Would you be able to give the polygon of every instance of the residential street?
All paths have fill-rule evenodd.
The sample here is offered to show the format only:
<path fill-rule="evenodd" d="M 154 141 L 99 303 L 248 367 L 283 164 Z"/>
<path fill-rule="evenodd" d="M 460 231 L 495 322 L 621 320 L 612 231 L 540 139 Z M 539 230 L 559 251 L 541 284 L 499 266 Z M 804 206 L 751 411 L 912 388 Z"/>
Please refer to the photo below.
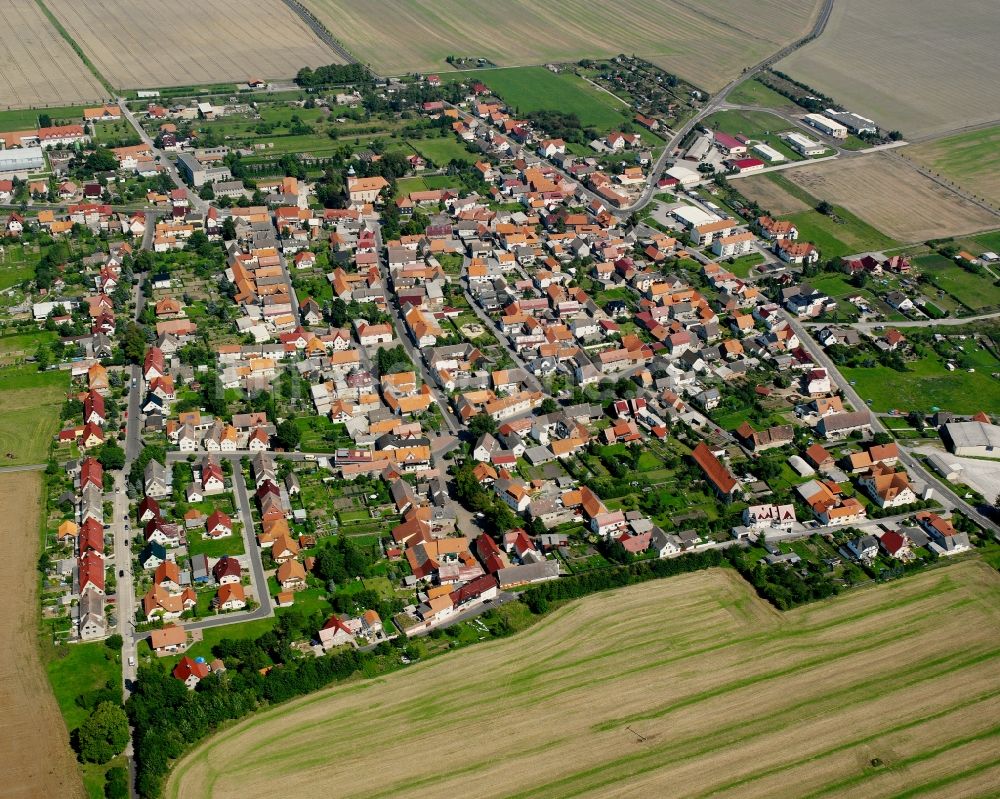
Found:
<path fill-rule="evenodd" d="M 535 391 L 545 391 L 544 387 L 534 374 L 529 371 L 527 364 L 521 356 L 510 345 L 506 335 L 500 330 L 499 326 L 479 305 L 469 291 L 467 276 L 463 276 L 461 280 L 464 297 L 475 314 L 490 332 L 498 341 L 518 367 L 523 370 L 526 376 L 525 382 Z M 466 257 L 463 272 L 467 275 L 468 258 Z"/>
<path fill-rule="evenodd" d="M 424 383 L 428 385 L 445 422 L 453 435 L 458 436 L 463 429 L 463 427 L 453 412 L 447 398 L 441 391 L 437 380 L 426 367 L 420 352 L 413 344 L 409 336 L 400 305 L 397 301 L 392 301 L 390 312 L 396 337 L 419 372 Z M 380 254 L 379 261 L 379 270 L 387 292 L 392 284 L 389 275 L 388 268 L 383 251 L 384 247 L 380 223 L 372 222 L 377 250 Z"/>
<path fill-rule="evenodd" d="M 942 504 L 959 510 L 977 523 L 989 530 L 995 535 L 1000 536 L 1000 527 L 984 516 L 933 475 L 900 444 L 900 459 L 912 475 L 917 477 L 934 489 L 936 497 Z M 843 376 L 832 361 L 799 321 L 783 310 L 782 313 L 805 348 L 819 365 L 827 369 L 847 400 L 857 409 L 869 408 L 867 404 Z M 873 431 L 888 433 L 888 430 L 877 415 L 872 414 Z"/>
<path fill-rule="evenodd" d="M 243 523 L 243 536 L 247 555 L 250 561 L 256 598 L 260 608 L 247 615 L 257 619 L 273 615 L 273 610 L 259 549 L 257 545 L 255 530 L 246 483 L 238 456 L 230 458 L 233 468 L 232 481 L 241 519 Z M 210 624 L 205 624 L 201 626 L 217 626 Z"/>
<path fill-rule="evenodd" d="M 167 153 L 155 147 L 153 140 L 145 130 L 128 107 L 125 97 L 118 97 L 117 103 L 125 119 L 133 126 L 143 143 L 150 148 L 157 162 L 164 168 L 174 184 L 178 188 L 188 189 Z M 199 198 L 196 192 L 188 190 L 189 201 L 194 209 L 201 214 L 207 214 L 210 206 L 209 202 Z"/>

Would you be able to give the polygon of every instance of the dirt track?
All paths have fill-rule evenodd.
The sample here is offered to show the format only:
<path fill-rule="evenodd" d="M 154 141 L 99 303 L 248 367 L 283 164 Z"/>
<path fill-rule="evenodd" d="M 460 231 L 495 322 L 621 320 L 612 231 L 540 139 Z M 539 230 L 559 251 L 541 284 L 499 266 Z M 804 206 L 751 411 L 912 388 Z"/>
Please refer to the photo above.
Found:
<path fill-rule="evenodd" d="M 995 757 L 1000 711 L 1000 577 L 981 562 L 957 565 L 781 615 L 757 599 L 733 572 L 723 571 L 687 575 L 588 598 L 566 607 L 519 636 L 417 665 L 381 680 L 352 683 L 263 713 L 211 739 L 179 764 L 166 796 L 214 799 L 320 795 L 332 789 L 338 797 L 568 797 L 725 795 L 736 798 L 815 795 L 892 796 L 907 787 L 934 786 L 942 796 L 975 785 Z"/>
<path fill-rule="evenodd" d="M 79 767 L 68 744 L 68 735 L 39 656 L 37 643 L 38 613 L 36 560 L 38 555 L 39 508 L 41 480 L 39 472 L 23 472 L 0 475 L 0 541 L 4 541 L 4 555 L 0 560 L 0 637 L 5 643 L 5 652 L 0 661 L 0 759 L 3 774 L 0 793 L 5 799 L 73 799 L 84 796 Z"/>

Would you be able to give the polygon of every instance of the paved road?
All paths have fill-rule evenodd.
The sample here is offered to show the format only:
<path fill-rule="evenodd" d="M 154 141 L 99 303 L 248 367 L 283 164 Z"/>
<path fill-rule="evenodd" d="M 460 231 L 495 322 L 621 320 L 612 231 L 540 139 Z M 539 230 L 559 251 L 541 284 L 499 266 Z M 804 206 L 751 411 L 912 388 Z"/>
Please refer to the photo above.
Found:
<path fill-rule="evenodd" d="M 28 471 L 37 471 L 47 469 L 47 464 L 28 464 L 26 465 L 12 466 L 0 467 L 0 474 L 7 473 L 12 473 Z"/>
<path fill-rule="evenodd" d="M 178 170 L 165 151 L 156 148 L 152 138 L 145 130 L 128 107 L 125 98 L 119 97 L 118 104 L 124 116 L 134 128 L 142 141 L 150 148 L 157 162 L 164 168 L 176 187 L 188 190 L 189 201 L 194 209 L 201 214 L 207 214 L 210 206 L 209 202 L 199 198 L 196 192 L 189 189 L 180 176 Z"/>
<path fill-rule="evenodd" d="M 464 297 L 475 314 L 480 320 L 495 336 L 518 367 L 522 369 L 526 376 L 526 382 L 534 391 L 545 391 L 540 381 L 529 370 L 526 362 L 510 345 L 508 338 L 501 330 L 497 321 L 490 317 L 478 304 L 468 288 L 467 277 L 462 277 Z"/>
<path fill-rule="evenodd" d="M 436 377 L 426 366 L 419 350 L 413 343 L 408 334 L 408 330 L 404 322 L 402 308 L 397 298 L 392 298 L 390 313 L 396 336 L 419 371 L 425 384 L 428 385 L 446 424 L 453 435 L 458 436 L 464 428 L 452 410 L 449 400 L 442 392 Z M 379 254 L 379 269 L 382 281 L 388 294 L 390 287 L 390 278 L 380 224 L 374 223 L 376 250 Z"/>
<path fill-rule="evenodd" d="M 259 549 L 256 541 L 255 530 L 246 483 L 239 458 L 232 458 L 233 472 L 232 479 L 239 511 L 243 524 L 243 533 L 246 552 L 249 558 L 259 608 L 243 618 L 263 618 L 273 615 L 273 609 Z M 201 626 L 217 626 L 205 623 Z"/>
<path fill-rule="evenodd" d="M 241 453 L 215 453 L 218 457 L 231 460 L 233 464 L 233 491 L 243 528 L 244 545 L 253 575 L 254 592 L 259 606 L 250 612 L 230 613 L 182 623 L 185 630 L 205 629 L 241 623 L 273 616 L 274 612 L 260 555 L 257 545 L 248 491 L 240 463 Z M 131 637 L 135 643 L 149 637 L 152 631 L 134 631 Z M 189 453 L 169 452 L 167 460 L 170 462 L 184 459 L 170 456 L 179 455 L 185 456 Z"/>
<path fill-rule="evenodd" d="M 69 205 L 76 204 L 72 201 L 60 203 L 43 203 L 34 201 L 26 202 L 27 207 L 33 210 L 38 210 L 49 209 L 55 211 L 61 211 L 66 209 Z M 146 204 L 108 204 L 113 211 L 125 213 L 142 212 L 149 213 L 152 209 Z M 20 203 L 15 204 L 7 203 L 0 203 L 0 210 L 12 210 L 19 211 L 21 207 Z"/>
<path fill-rule="evenodd" d="M 941 482 L 905 449 L 901 443 L 900 448 L 900 459 L 910 472 L 934 489 L 939 501 L 959 510 L 982 526 L 991 531 L 995 536 L 1000 537 L 1000 527 L 984 516 L 960 497 L 948 486 Z M 868 408 L 867 404 L 840 372 L 836 366 L 800 322 L 782 311 L 801 343 L 819 365 L 827 369 L 846 399 L 857 409 Z M 872 414 L 872 427 L 875 432 L 890 433 L 878 416 Z"/>
<path fill-rule="evenodd" d="M 282 273 L 288 287 L 290 300 L 292 311 L 291 310 L 297 328 L 300 324 L 300 313 L 299 304 L 287 265 L 287 261 L 283 253 L 279 250 L 279 262 Z"/>
<path fill-rule="evenodd" d="M 617 217 L 626 216 L 638 211 L 647 205 L 660 190 L 656 185 L 674 151 L 688 134 L 705 118 L 723 107 L 727 96 L 735 88 L 791 53 L 799 47 L 821 34 L 828 23 L 834 0 L 825 0 L 812 29 L 808 34 L 749 68 L 712 97 L 702 110 L 677 130 L 650 171 L 646 187 L 637 201 L 630 205 L 612 211 Z"/>

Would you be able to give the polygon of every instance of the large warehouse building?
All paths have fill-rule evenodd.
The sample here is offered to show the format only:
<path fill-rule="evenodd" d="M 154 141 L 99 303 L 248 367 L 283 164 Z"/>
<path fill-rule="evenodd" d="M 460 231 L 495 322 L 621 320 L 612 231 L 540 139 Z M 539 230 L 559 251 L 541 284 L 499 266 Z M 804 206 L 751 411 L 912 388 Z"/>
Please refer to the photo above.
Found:
<path fill-rule="evenodd" d="M 44 155 L 41 147 L 23 147 L 17 148 L 0 150 L 0 175 L 25 174 L 42 169 L 45 165 Z"/>
<path fill-rule="evenodd" d="M 940 432 L 943 441 L 949 450 L 956 455 L 963 456 L 975 456 L 1000 457 L 1000 426 L 983 422 L 971 421 L 951 423 L 943 425 Z"/>

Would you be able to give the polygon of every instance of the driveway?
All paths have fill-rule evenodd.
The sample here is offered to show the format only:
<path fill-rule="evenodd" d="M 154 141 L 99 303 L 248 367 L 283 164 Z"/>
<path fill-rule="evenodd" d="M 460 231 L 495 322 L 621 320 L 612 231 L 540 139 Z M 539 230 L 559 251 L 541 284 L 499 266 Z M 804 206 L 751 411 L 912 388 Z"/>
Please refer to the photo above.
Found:
<path fill-rule="evenodd" d="M 931 445 L 922 445 L 914 448 L 914 452 L 929 455 L 933 454 L 944 455 L 951 461 L 959 464 L 963 467 L 962 482 L 982 494 L 988 502 L 994 501 L 1000 494 L 1000 463 L 972 458 L 956 456 L 946 452 L 944 448 Z"/>

